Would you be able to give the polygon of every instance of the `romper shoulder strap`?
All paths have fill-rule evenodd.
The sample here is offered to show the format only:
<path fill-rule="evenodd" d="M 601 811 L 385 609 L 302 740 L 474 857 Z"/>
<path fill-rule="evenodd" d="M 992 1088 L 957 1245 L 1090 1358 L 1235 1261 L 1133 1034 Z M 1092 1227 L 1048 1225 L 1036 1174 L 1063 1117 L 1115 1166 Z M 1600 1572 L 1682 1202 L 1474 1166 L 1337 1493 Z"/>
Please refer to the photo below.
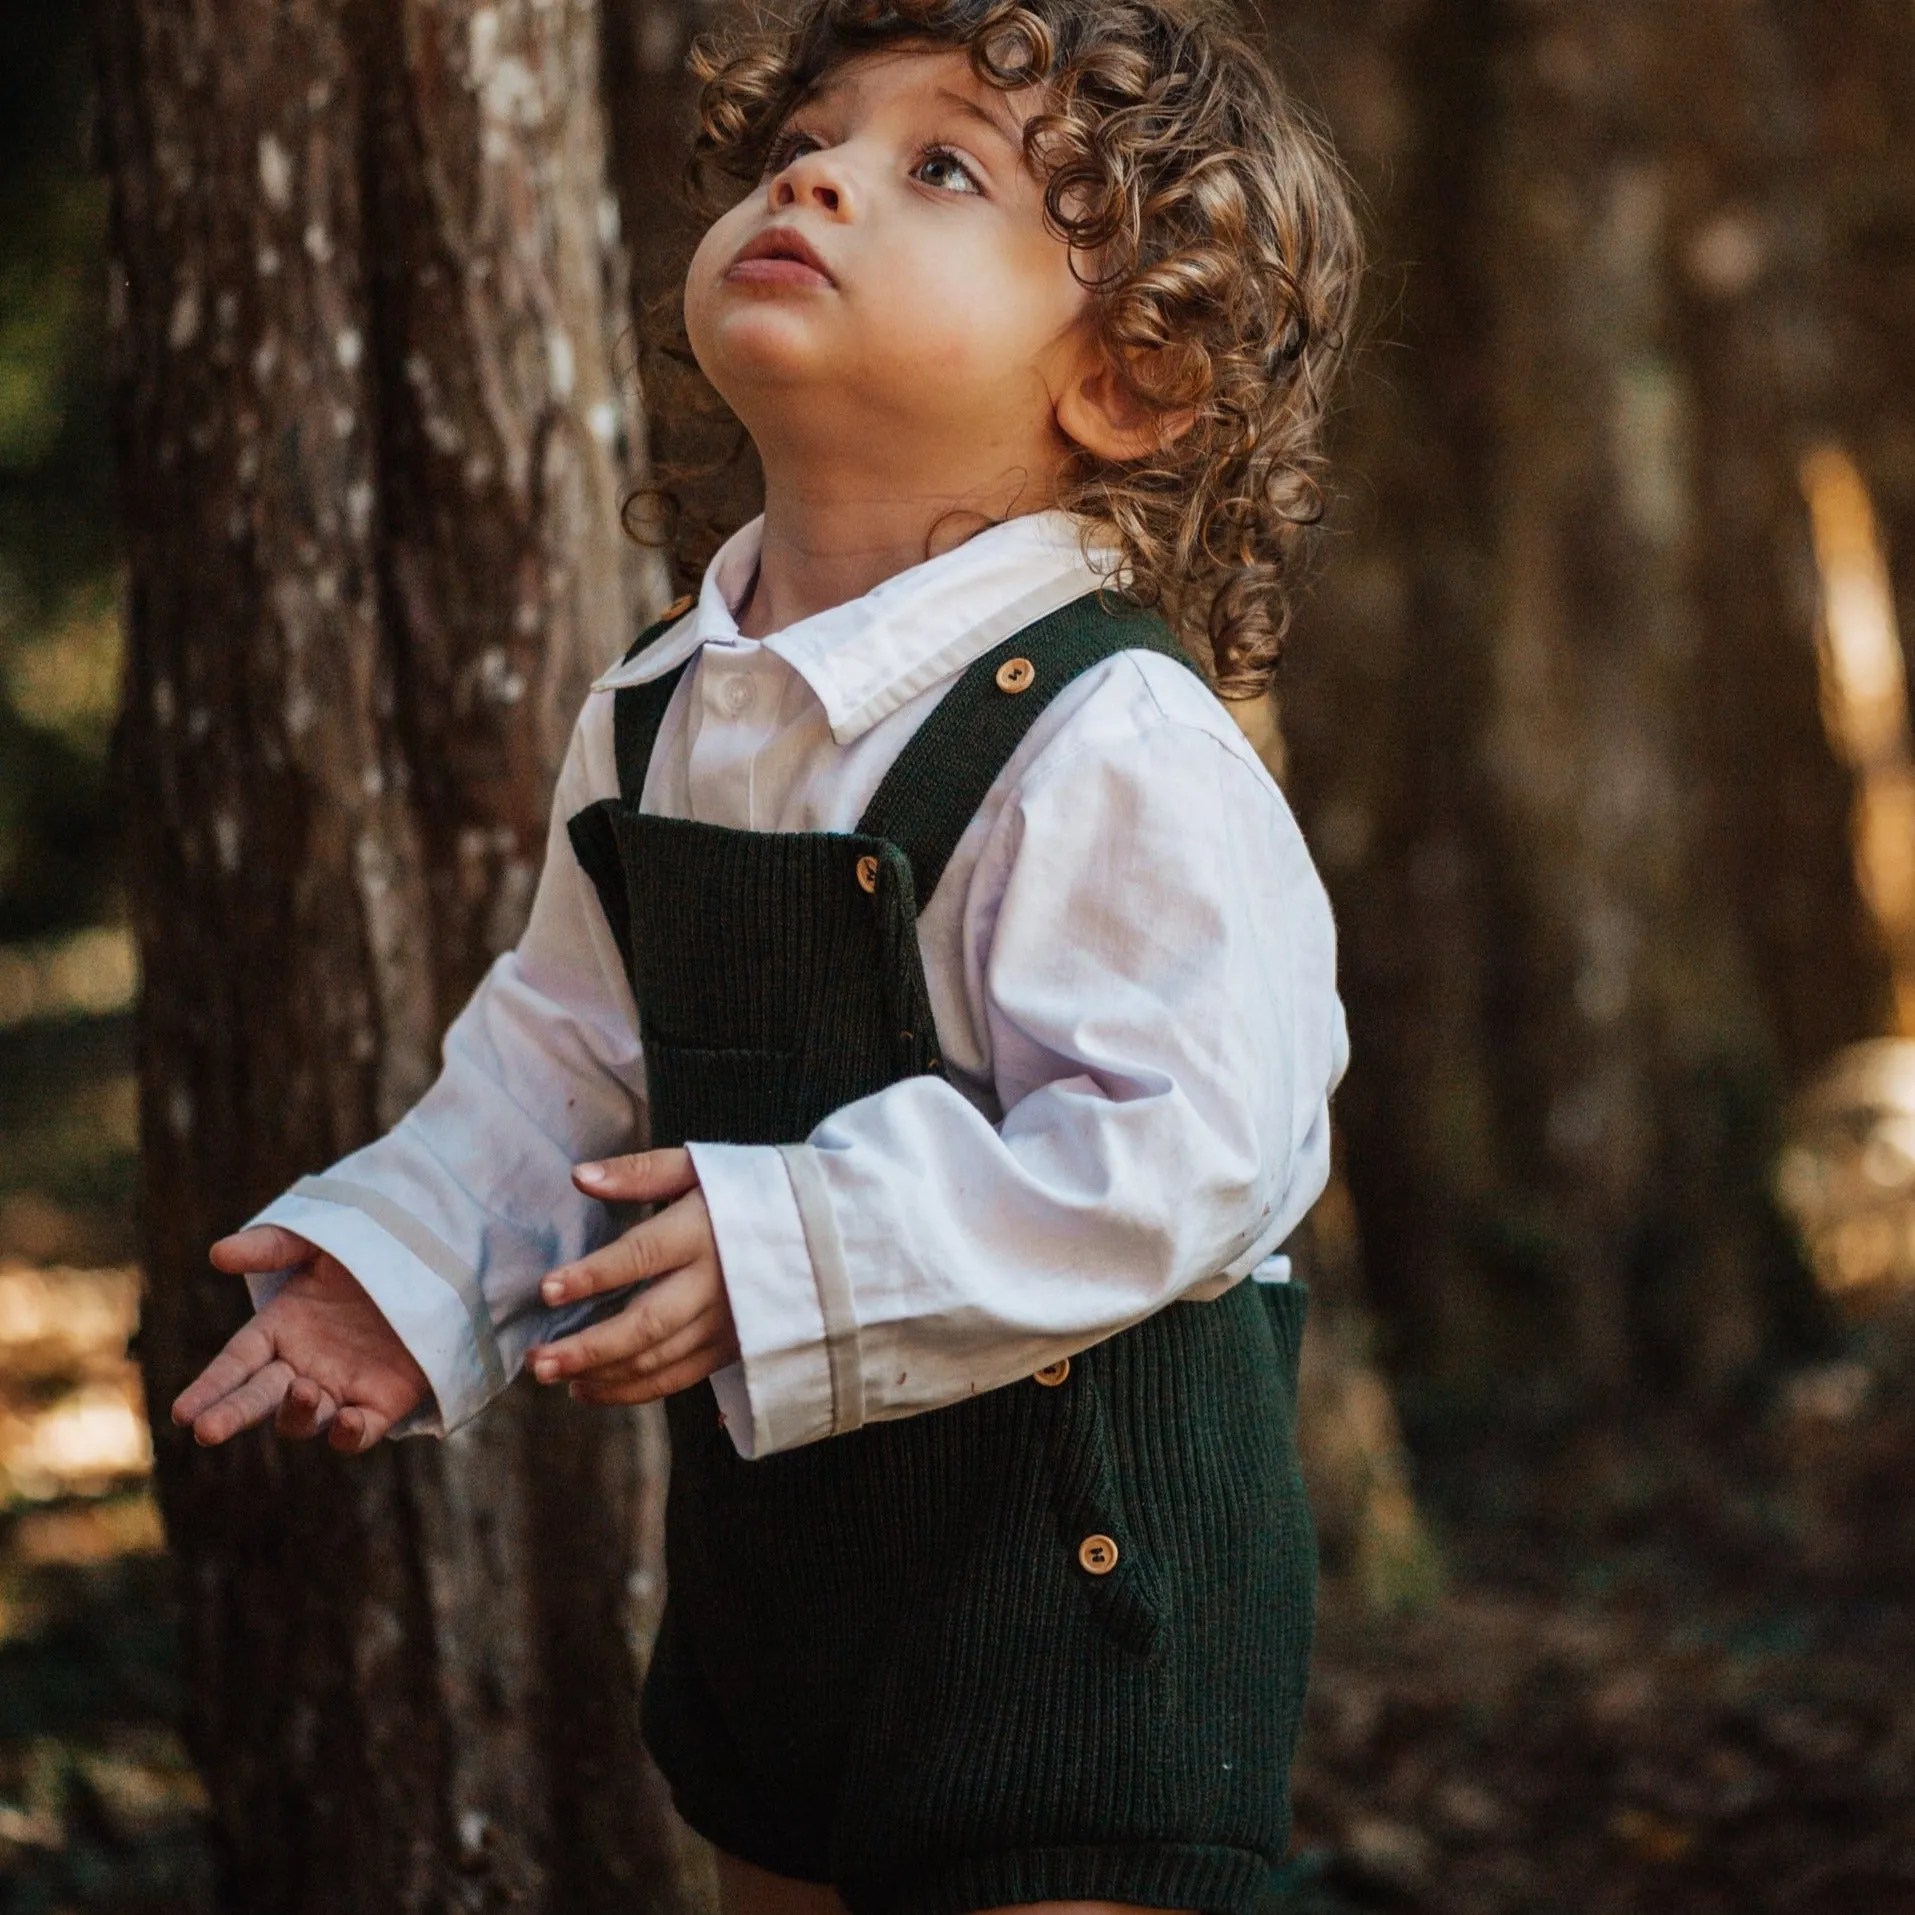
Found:
<path fill-rule="evenodd" d="M 895 843 L 910 857 L 918 910 L 927 905 L 963 832 L 1031 726 L 1057 695 L 1082 672 L 1116 654 L 1137 650 L 1159 651 L 1202 675 L 1158 614 L 1095 590 L 1009 637 L 970 666 L 937 704 L 893 763 L 859 823 L 858 832 Z"/>
<path fill-rule="evenodd" d="M 654 744 L 666 709 L 686 666 L 682 665 L 660 677 L 635 686 L 620 688 L 614 695 L 614 744 L 620 797 L 635 805 L 640 801 Z M 687 597 L 669 608 L 665 616 L 641 632 L 620 663 L 627 663 L 676 624 L 694 603 Z"/>
<path fill-rule="evenodd" d="M 628 972 L 634 958 L 623 860 L 615 827 L 608 813 L 616 809 L 619 799 L 606 799 L 588 805 L 567 820 L 568 836 L 580 865 L 593 882 Z M 614 744 L 620 797 L 636 804 L 641 795 L 652 746 L 671 692 L 683 668 L 645 685 L 621 689 L 614 694 Z M 663 618 L 642 630 L 620 663 L 628 662 L 659 637 L 689 609 L 692 601 L 685 598 L 670 608 Z"/>

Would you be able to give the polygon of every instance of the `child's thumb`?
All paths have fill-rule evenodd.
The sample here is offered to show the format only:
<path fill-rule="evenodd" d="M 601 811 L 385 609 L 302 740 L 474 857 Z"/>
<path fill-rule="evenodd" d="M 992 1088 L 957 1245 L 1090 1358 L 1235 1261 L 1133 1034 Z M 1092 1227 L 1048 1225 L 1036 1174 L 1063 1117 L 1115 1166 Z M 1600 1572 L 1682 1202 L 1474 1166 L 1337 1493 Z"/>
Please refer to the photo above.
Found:
<path fill-rule="evenodd" d="M 680 1148 L 646 1151 L 577 1165 L 573 1173 L 576 1184 L 589 1195 L 606 1200 L 665 1202 L 683 1195 L 697 1186 L 698 1180 L 689 1151 Z"/>
<path fill-rule="evenodd" d="M 303 1237 L 281 1227 L 262 1225 L 245 1229 L 219 1240 L 210 1247 L 209 1257 L 214 1267 L 230 1274 L 259 1273 L 306 1265 L 316 1256 L 316 1247 Z"/>

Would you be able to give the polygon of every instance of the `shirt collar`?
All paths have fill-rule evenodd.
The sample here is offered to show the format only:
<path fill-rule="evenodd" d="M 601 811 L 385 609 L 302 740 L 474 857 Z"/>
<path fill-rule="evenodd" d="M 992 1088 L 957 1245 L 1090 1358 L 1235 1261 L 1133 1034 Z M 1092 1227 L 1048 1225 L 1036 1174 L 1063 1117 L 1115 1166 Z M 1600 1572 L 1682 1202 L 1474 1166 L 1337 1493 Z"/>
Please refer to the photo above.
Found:
<path fill-rule="evenodd" d="M 1046 511 L 993 524 L 954 549 L 887 579 L 862 597 L 799 621 L 761 642 L 802 677 L 822 704 L 836 742 L 847 745 L 917 695 L 968 665 L 1009 635 L 1108 581 L 1116 567 L 1110 555 L 1083 551 L 1080 523 L 1062 511 Z M 751 645 L 738 631 L 732 607 L 742 601 L 757 561 L 764 523 L 760 517 L 739 530 L 713 557 L 694 608 L 642 653 L 599 676 L 593 690 L 612 690 L 656 679 L 690 659 L 706 644 Z"/>

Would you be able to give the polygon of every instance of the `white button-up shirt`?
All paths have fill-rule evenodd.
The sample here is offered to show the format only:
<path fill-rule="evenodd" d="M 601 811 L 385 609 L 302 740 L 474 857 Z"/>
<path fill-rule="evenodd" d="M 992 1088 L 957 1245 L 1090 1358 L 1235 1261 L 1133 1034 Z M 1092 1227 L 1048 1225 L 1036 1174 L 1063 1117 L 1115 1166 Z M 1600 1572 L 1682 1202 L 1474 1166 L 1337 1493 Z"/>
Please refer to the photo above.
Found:
<path fill-rule="evenodd" d="M 909 1078 L 840 1109 L 795 1147 L 693 1143 L 742 1354 L 710 1380 L 740 1453 L 766 1455 L 877 1419 L 918 1413 L 1015 1380 L 1180 1301 L 1214 1297 L 1245 1274 L 1280 1281 L 1288 1267 L 1272 1254 L 1321 1191 L 1329 1168 L 1328 1098 L 1347 1057 L 1328 902 L 1284 798 L 1225 709 L 1184 666 L 1155 653 L 1125 653 L 1084 672 L 1046 707 L 989 792 L 918 919 L 922 958 L 946 1074 Z M 511 1378 L 529 1347 L 580 1322 L 589 1306 L 543 1307 L 539 1279 L 606 1240 L 609 1212 L 572 1186 L 573 1164 L 643 1147 L 646 1077 L 631 989 L 596 891 L 573 856 L 565 821 L 616 790 L 611 694 L 694 659 L 665 712 L 642 795 L 647 811 L 752 831 L 852 831 L 899 751 L 960 672 L 1007 636 L 1099 585 L 1074 520 L 1051 512 L 1009 520 L 843 604 L 758 641 L 740 636 L 734 616 L 755 568 L 761 525 L 745 526 L 712 561 L 695 612 L 591 689 L 558 781 L 544 869 L 522 940 L 494 963 L 445 1036 L 441 1077 L 392 1132 L 282 1196 L 259 1214 L 333 1253 L 368 1290 L 429 1377 L 433 1394 L 401 1431 L 441 1434 L 468 1420 Z M 252 1279 L 256 1303 L 281 1279 Z"/>

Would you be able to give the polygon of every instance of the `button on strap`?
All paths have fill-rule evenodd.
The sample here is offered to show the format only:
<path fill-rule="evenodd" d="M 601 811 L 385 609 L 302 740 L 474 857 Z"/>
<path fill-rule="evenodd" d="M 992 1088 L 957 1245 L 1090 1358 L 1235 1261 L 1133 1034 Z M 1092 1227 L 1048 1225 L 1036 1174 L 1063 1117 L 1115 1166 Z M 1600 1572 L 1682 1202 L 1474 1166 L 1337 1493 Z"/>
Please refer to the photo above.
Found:
<path fill-rule="evenodd" d="M 927 909 L 955 846 L 1037 718 L 1079 674 L 1124 651 L 1149 650 L 1173 657 L 1197 672 L 1157 614 L 1091 592 L 1018 631 L 972 663 L 943 695 L 892 764 L 857 825 L 858 834 L 898 845 L 910 863 L 917 909 Z"/>

